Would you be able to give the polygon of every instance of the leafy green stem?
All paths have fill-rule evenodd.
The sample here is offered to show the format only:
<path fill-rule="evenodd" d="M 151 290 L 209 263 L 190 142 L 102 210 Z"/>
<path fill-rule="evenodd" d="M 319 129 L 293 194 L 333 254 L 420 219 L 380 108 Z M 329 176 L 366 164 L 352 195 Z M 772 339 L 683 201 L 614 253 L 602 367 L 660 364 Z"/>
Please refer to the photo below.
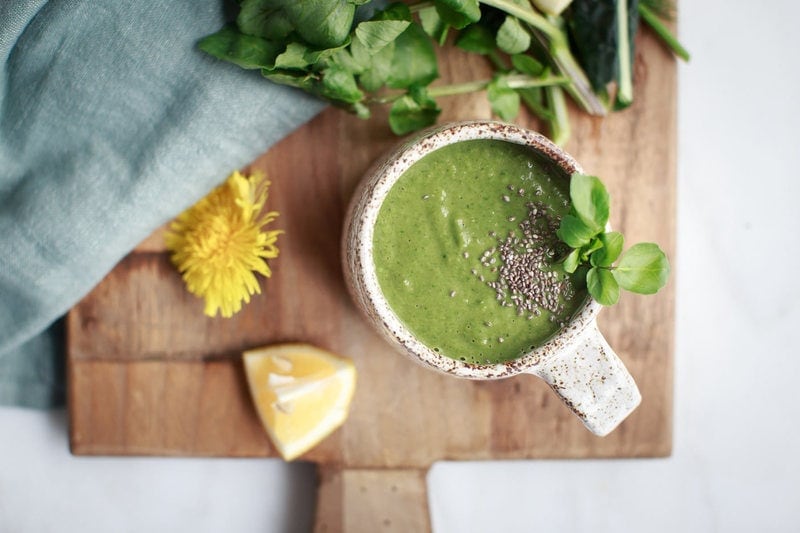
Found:
<path fill-rule="evenodd" d="M 678 56 L 685 61 L 690 61 L 690 53 L 680 43 L 677 39 L 667 27 L 651 9 L 640 2 L 638 5 L 639 14 L 672 51 Z"/>
<path fill-rule="evenodd" d="M 542 40 L 551 53 L 554 62 L 559 71 L 571 80 L 571 85 L 565 88 L 581 107 L 587 112 L 594 115 L 603 116 L 607 113 L 606 107 L 593 91 L 589 80 L 570 50 L 567 37 L 557 17 L 546 17 L 538 13 L 529 6 L 523 6 L 511 0 L 478 0 L 484 4 L 502 10 L 524 22 L 534 29 L 537 37 Z"/>
<path fill-rule="evenodd" d="M 552 118 L 548 121 L 552 140 L 557 146 L 563 146 L 570 137 L 571 131 L 566 102 L 561 87 L 555 86 L 545 87 L 545 92 L 552 115 Z"/>
<path fill-rule="evenodd" d="M 633 99 L 633 87 L 631 63 L 631 48 L 629 36 L 629 27 L 628 0 L 616 0 L 616 7 L 617 33 L 617 61 L 619 72 L 618 82 L 617 105 L 620 107 L 626 107 L 632 103 Z"/>
<path fill-rule="evenodd" d="M 486 89 L 492 81 L 491 79 L 485 79 L 455 84 L 437 86 L 428 88 L 427 93 L 431 98 L 435 98 L 469 93 L 481 91 Z M 566 85 L 570 83 L 567 78 L 560 76 L 549 76 L 536 78 L 524 75 L 513 75 L 504 77 L 510 89 L 520 89 Z M 369 99 L 367 103 L 372 104 L 385 104 L 394 102 L 405 95 L 405 93 L 394 93 Z"/>
<path fill-rule="evenodd" d="M 505 72 L 509 70 L 508 66 L 501 55 L 496 50 L 492 50 L 487 53 L 487 58 L 491 61 L 495 68 L 502 72 Z"/>

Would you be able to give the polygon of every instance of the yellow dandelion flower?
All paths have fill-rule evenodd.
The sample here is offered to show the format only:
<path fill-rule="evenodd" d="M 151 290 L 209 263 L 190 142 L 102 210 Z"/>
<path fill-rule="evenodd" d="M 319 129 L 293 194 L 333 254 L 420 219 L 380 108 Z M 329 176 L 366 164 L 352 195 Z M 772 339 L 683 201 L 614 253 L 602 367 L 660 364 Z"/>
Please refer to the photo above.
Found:
<path fill-rule="evenodd" d="M 275 243 L 281 231 L 262 229 L 279 215 L 276 211 L 264 212 L 270 183 L 264 175 L 256 174 L 247 177 L 235 171 L 227 180 L 173 221 L 165 237 L 166 246 L 171 253 L 171 260 L 181 274 L 189 292 L 205 300 L 205 315 L 216 316 L 218 309 L 223 317 L 229 317 L 240 310 L 243 302 L 248 304 L 251 295 L 261 292 L 255 273 L 270 277 L 271 271 L 266 259 L 277 258 L 279 251 Z"/>

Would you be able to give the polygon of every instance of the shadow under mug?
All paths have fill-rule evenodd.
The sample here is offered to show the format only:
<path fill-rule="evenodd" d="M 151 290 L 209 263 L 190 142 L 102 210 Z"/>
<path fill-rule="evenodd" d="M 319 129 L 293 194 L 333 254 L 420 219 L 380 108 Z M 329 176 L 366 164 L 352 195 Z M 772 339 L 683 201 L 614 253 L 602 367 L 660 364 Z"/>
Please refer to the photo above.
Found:
<path fill-rule="evenodd" d="M 493 364 L 474 364 L 450 358 L 436 352 L 418 340 L 395 314 L 384 297 L 377 278 L 373 257 L 373 234 L 379 211 L 388 192 L 408 168 L 427 154 L 447 145 L 463 141 L 479 139 L 499 140 L 530 147 L 556 163 L 569 175 L 583 170 L 573 158 L 542 135 L 510 124 L 491 121 L 467 121 L 447 124 L 418 133 L 374 164 L 366 174 L 355 192 L 346 216 L 343 237 L 343 259 L 345 280 L 352 298 L 371 324 L 390 342 L 411 358 L 427 367 L 452 376 L 478 380 L 500 379 L 523 373 L 533 374 L 543 379 L 560 397 L 592 433 L 601 436 L 607 435 L 639 405 L 641 396 L 633 378 L 597 328 L 596 319 L 602 306 L 590 297 L 568 323 L 546 343 L 514 360 Z"/>

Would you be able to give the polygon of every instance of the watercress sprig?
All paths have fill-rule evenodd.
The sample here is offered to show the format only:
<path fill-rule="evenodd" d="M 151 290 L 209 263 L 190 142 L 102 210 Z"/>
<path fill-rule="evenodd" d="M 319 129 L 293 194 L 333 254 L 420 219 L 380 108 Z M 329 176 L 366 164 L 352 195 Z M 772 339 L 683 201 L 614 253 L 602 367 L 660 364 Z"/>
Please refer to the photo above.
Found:
<path fill-rule="evenodd" d="M 615 110 L 629 105 L 633 99 L 633 40 L 640 14 L 677 53 L 676 42 L 659 18 L 668 10 L 670 0 L 477 0 L 425 0 L 413 3 L 387 3 L 367 0 L 240 0 L 237 21 L 200 40 L 199 49 L 246 69 L 258 69 L 269 81 L 296 87 L 367 119 L 373 105 L 390 104 L 389 125 L 396 134 L 404 134 L 434 124 L 440 112 L 437 97 L 484 90 L 494 113 L 504 120 L 513 120 L 523 105 L 548 125 L 551 138 L 558 144 L 565 144 L 570 132 L 565 94 L 569 95 L 586 113 L 605 116 L 610 106 L 607 85 L 617 83 Z M 451 34 L 457 47 L 486 56 L 495 70 L 490 80 L 471 80 L 462 84 L 428 87 L 439 75 L 434 44 L 446 47 Z"/>
<path fill-rule="evenodd" d="M 556 235 L 572 249 L 563 262 L 564 271 L 574 273 L 580 269 L 585 272 L 587 290 L 592 297 L 603 305 L 613 305 L 618 301 L 620 288 L 639 294 L 654 294 L 666 284 L 670 270 L 669 262 L 664 252 L 655 243 L 637 243 L 621 255 L 624 242 L 623 234 L 616 231 L 605 231 L 609 216 L 609 195 L 604 185 L 597 177 L 576 173 L 571 176 L 570 187 L 571 209 L 562 219 Z"/>

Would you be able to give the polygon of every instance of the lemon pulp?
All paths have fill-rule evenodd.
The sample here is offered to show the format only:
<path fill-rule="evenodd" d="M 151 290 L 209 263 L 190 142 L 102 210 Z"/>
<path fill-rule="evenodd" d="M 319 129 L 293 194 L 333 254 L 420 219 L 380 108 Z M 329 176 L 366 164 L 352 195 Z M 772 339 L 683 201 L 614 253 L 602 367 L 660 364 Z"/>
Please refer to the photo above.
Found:
<path fill-rule="evenodd" d="M 251 394 L 261 421 L 275 446 L 285 460 L 292 460 L 312 448 L 340 426 L 347 417 L 355 387 L 356 375 L 355 367 L 350 360 L 311 345 L 298 343 L 276 345 L 251 350 L 244 352 L 244 366 Z"/>

